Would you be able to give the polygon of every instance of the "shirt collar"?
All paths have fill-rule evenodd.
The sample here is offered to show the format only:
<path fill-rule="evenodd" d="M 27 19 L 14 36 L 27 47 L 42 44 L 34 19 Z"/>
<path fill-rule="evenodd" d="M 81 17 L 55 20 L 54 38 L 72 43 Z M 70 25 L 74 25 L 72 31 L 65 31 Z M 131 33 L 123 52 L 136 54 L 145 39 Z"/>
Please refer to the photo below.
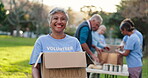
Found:
<path fill-rule="evenodd" d="M 87 22 L 89 26 L 90 30 L 91 28 L 90 21 L 88 19 Z"/>

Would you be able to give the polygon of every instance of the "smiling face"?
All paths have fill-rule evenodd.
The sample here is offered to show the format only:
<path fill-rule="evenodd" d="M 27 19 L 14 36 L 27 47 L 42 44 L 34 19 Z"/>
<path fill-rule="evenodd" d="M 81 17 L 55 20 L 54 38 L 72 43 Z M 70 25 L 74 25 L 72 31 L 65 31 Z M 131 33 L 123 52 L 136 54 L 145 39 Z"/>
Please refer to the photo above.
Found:
<path fill-rule="evenodd" d="M 98 30 L 99 35 L 100 34 L 104 34 L 106 31 L 106 27 L 102 25 L 101 25 Z"/>
<path fill-rule="evenodd" d="M 65 14 L 61 12 L 56 12 L 56 13 L 52 15 L 50 23 L 50 26 L 52 30 L 52 33 L 63 33 L 67 23 L 67 19 Z"/>
<path fill-rule="evenodd" d="M 100 34 L 104 34 L 106 30 L 107 29 L 101 29 L 100 32 Z"/>
<path fill-rule="evenodd" d="M 100 25 L 100 22 L 96 20 L 92 20 L 91 23 L 91 27 L 93 31 L 97 31 Z"/>

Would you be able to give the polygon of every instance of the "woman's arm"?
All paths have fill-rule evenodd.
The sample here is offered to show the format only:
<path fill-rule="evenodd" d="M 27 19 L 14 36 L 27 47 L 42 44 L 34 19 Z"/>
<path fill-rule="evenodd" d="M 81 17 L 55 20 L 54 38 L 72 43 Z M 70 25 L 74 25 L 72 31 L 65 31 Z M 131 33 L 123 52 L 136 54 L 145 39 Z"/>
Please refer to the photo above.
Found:
<path fill-rule="evenodd" d="M 128 56 L 130 52 L 130 50 L 125 50 L 125 52 L 123 53 L 119 53 L 124 56 Z"/>
<path fill-rule="evenodd" d="M 36 64 L 33 64 L 32 67 L 32 77 L 35 78 L 40 78 L 40 73 L 39 68 L 40 70 L 40 65 L 38 63 L 36 67 L 33 66 Z"/>

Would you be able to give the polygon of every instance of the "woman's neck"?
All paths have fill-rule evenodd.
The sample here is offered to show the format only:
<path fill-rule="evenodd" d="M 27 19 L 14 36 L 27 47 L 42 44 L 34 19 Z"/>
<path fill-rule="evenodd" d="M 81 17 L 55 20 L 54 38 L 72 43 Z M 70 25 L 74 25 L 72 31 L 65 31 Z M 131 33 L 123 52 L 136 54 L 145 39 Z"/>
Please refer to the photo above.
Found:
<path fill-rule="evenodd" d="M 61 39 L 65 38 L 66 35 L 64 33 L 58 34 L 60 33 L 51 33 L 50 36 L 56 39 Z"/>
<path fill-rule="evenodd" d="M 133 34 L 133 32 L 129 32 L 128 35 L 129 36 Z"/>

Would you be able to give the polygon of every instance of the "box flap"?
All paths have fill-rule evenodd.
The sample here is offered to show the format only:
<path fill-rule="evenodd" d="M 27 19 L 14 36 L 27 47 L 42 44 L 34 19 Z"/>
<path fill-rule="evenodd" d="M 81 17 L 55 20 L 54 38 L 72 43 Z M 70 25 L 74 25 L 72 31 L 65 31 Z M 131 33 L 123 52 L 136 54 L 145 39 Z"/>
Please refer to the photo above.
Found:
<path fill-rule="evenodd" d="M 104 52 L 113 52 L 117 52 L 115 50 L 120 46 L 116 45 L 107 45 L 111 48 L 110 49 L 109 51 L 108 50 L 104 50 Z"/>
<path fill-rule="evenodd" d="M 88 66 L 90 64 L 94 64 L 94 63 L 89 54 L 85 52 L 86 54 L 86 59 Z"/>
<path fill-rule="evenodd" d="M 38 62 L 41 57 L 43 53 L 40 53 L 35 63 L 34 67 L 36 67 L 38 63 Z"/>
<path fill-rule="evenodd" d="M 45 68 L 51 69 L 54 68 L 73 68 L 86 67 L 86 59 L 85 52 L 46 52 L 48 53 L 44 53 L 43 56 L 43 63 L 45 63 Z"/>

